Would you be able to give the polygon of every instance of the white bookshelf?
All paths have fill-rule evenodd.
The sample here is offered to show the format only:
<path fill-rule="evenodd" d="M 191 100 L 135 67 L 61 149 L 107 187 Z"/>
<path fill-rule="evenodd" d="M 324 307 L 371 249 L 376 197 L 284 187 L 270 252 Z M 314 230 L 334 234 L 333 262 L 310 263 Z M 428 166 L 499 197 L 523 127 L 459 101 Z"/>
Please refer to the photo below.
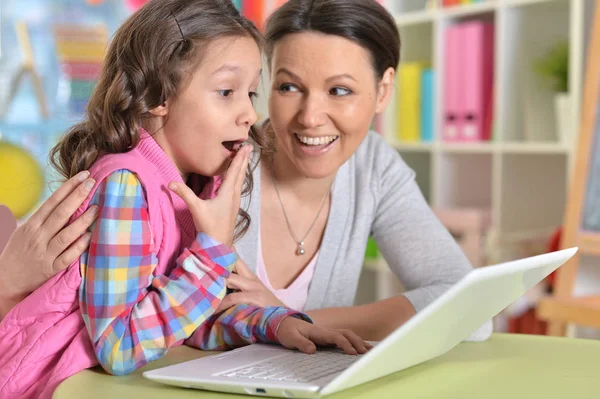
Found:
<path fill-rule="evenodd" d="M 434 104 L 434 141 L 429 143 L 408 143 L 399 141 L 396 126 L 396 97 L 392 101 L 384 117 L 383 134 L 415 171 L 418 183 L 432 207 L 474 207 L 490 209 L 492 217 L 490 236 L 502 249 L 489 254 L 488 263 L 511 260 L 523 256 L 522 252 L 510 249 L 525 241 L 544 241 L 562 221 L 571 167 L 574 160 L 581 102 L 586 47 L 594 0 L 492 0 L 446 8 L 433 6 L 426 0 L 386 0 L 384 4 L 396 19 L 402 39 L 401 62 L 428 61 L 435 71 Z M 486 20 L 495 22 L 495 56 L 493 141 L 478 143 L 445 143 L 440 137 L 443 120 L 444 31 L 447 26 L 469 20 Z M 553 45 L 561 41 L 567 41 L 570 47 L 569 68 L 569 89 L 572 99 L 571 118 L 573 122 L 570 142 L 561 142 L 556 137 L 553 94 L 534 72 L 533 63 Z M 376 297 L 381 298 L 394 294 L 395 281 L 387 290 L 378 283 Z M 382 274 L 386 269 L 380 260 L 366 267 Z"/>

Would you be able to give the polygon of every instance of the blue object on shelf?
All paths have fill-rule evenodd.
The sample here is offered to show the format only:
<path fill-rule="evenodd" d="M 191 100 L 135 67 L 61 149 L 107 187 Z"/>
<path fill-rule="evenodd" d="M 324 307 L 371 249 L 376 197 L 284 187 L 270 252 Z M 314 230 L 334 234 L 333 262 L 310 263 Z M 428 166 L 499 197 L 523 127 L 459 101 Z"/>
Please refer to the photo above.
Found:
<path fill-rule="evenodd" d="M 420 117 L 421 119 L 421 140 L 424 142 L 429 142 L 433 141 L 434 121 L 434 115 L 433 111 L 434 105 L 434 73 L 433 69 L 424 69 L 421 75 L 421 107 L 420 105 L 421 113 Z"/>

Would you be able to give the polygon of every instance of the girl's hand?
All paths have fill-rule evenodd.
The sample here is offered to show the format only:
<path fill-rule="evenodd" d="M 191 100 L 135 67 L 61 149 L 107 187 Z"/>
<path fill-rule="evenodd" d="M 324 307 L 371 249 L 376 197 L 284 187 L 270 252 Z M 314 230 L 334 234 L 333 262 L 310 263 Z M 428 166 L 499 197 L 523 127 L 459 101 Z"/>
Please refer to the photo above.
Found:
<path fill-rule="evenodd" d="M 290 349 L 297 349 L 305 353 L 310 354 L 315 353 L 318 346 L 335 346 L 341 349 L 347 354 L 352 355 L 363 354 L 372 348 L 372 345 L 362 339 L 350 330 L 336 330 L 324 328 L 307 322 L 294 317 L 288 316 L 282 320 L 276 334 L 278 340 L 281 345 Z"/>
<path fill-rule="evenodd" d="M 215 198 L 208 200 L 202 200 L 185 184 L 178 182 L 171 182 L 168 187 L 185 202 L 192 214 L 197 232 L 202 232 L 228 246 L 232 245 L 236 222 L 241 200 L 241 192 L 252 147 L 251 145 L 244 145 L 236 154 L 227 171 L 224 179 Z"/>
<path fill-rule="evenodd" d="M 95 220 L 97 216 L 98 206 L 92 206 L 81 216 L 68 226 L 63 228 L 70 218 L 88 196 L 94 184 L 94 179 L 87 179 L 89 172 L 85 171 L 78 174 L 67 181 L 45 201 L 39 209 L 23 224 L 16 229 L 0 255 L 0 296 L 20 300 L 36 289 L 57 273 L 65 269 L 83 253 L 88 247 L 91 234 L 85 233 L 88 228 Z"/>
<path fill-rule="evenodd" d="M 231 289 L 239 290 L 239 292 L 234 292 L 226 295 L 218 309 L 220 311 L 239 304 L 245 304 L 251 306 L 261 307 L 272 306 L 285 306 L 260 280 L 248 267 L 242 259 L 238 257 L 234 272 L 226 279 L 227 287 Z"/>

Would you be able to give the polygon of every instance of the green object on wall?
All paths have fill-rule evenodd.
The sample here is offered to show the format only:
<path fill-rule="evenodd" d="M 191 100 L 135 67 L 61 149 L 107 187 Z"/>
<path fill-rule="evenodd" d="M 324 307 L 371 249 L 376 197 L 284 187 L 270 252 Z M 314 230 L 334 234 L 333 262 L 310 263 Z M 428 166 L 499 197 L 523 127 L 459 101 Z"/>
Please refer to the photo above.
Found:
<path fill-rule="evenodd" d="M 376 243 L 372 237 L 369 237 L 367 244 L 367 246 L 365 256 L 366 259 L 374 259 L 378 258 L 379 254 L 379 252 Z"/>

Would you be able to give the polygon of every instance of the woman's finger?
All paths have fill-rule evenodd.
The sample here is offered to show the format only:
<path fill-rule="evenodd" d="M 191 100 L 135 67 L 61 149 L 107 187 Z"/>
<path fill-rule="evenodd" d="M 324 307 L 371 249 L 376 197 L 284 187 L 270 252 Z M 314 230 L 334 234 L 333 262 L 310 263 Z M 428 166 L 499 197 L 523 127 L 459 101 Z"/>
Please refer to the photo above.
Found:
<path fill-rule="evenodd" d="M 223 309 L 226 309 L 230 307 L 242 304 L 259 307 L 261 306 L 257 298 L 253 293 L 245 292 L 235 292 L 227 295 L 222 302 Z"/>
<path fill-rule="evenodd" d="M 83 171 L 68 180 L 45 201 L 37 211 L 33 214 L 29 220 L 38 228 L 44 230 L 40 233 L 48 237 L 53 237 L 68 221 L 73 214 L 86 199 L 95 183 L 94 179 L 86 179 L 89 175 L 89 171 Z"/>
<path fill-rule="evenodd" d="M 96 204 L 87 210 L 84 214 L 79 217 L 71 224 L 62 230 L 52 238 L 48 246 L 47 252 L 49 257 L 55 258 L 69 247 L 76 240 L 83 235 L 96 219 L 98 215 L 99 208 Z"/>
<path fill-rule="evenodd" d="M 247 278 L 238 274 L 232 273 L 226 280 L 227 287 L 233 289 L 244 291 L 252 291 L 254 281 Z"/>
<path fill-rule="evenodd" d="M 57 258 L 55 260 L 52 266 L 52 273 L 56 274 L 57 273 L 65 269 L 76 260 L 80 257 L 82 253 L 86 251 L 89 246 L 91 238 L 91 233 L 87 233 L 82 236 L 65 251 Z"/>
<path fill-rule="evenodd" d="M 237 255 L 238 260 L 236 261 L 235 270 L 238 275 L 251 279 L 255 278 L 256 277 L 254 273 L 250 270 L 245 262 L 241 259 L 239 255 Z"/>

